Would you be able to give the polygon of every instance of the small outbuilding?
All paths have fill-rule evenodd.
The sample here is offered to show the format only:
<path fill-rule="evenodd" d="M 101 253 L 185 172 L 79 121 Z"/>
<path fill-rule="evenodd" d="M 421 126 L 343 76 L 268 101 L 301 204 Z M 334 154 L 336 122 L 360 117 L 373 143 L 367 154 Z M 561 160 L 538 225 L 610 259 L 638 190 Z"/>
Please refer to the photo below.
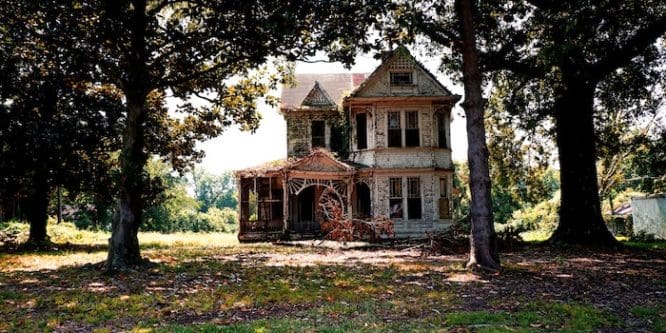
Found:
<path fill-rule="evenodd" d="M 633 230 L 634 234 L 642 233 L 652 235 L 657 239 L 666 239 L 666 194 L 662 193 L 639 197 L 634 197 L 631 199 L 631 203 L 633 219 Z"/>

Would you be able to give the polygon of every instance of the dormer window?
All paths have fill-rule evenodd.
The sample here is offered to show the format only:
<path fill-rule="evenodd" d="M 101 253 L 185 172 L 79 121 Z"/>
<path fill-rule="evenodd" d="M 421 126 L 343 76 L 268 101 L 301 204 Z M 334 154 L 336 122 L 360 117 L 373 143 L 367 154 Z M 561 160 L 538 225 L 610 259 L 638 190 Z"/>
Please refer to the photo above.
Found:
<path fill-rule="evenodd" d="M 390 75 L 390 81 L 391 85 L 412 85 L 413 83 L 413 77 L 412 72 L 391 72 Z"/>

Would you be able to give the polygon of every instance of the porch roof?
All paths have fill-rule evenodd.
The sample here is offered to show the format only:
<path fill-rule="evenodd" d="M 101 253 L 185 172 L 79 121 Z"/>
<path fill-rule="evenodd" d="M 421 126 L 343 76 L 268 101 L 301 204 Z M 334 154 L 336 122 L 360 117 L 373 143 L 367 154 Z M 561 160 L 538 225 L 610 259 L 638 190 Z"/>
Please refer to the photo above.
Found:
<path fill-rule="evenodd" d="M 300 158 L 289 158 L 272 161 L 250 168 L 235 171 L 236 178 L 272 176 L 292 171 L 297 171 L 300 173 L 310 173 L 315 174 L 320 173 L 333 174 L 331 173 L 347 174 L 355 172 L 357 170 L 368 168 L 368 166 L 350 161 L 337 159 L 333 154 L 323 149 L 318 149 L 313 151 L 307 156 Z"/>

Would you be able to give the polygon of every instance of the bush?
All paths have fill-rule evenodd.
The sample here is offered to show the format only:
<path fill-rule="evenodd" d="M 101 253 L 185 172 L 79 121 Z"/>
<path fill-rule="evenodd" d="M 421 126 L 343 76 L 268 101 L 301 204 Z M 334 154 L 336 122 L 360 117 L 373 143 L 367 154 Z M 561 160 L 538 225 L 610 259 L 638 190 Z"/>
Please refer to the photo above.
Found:
<path fill-rule="evenodd" d="M 236 232 L 238 227 L 237 214 L 235 210 L 227 207 L 220 209 L 214 207 L 205 212 L 201 212 L 189 210 L 184 210 L 171 214 L 166 210 L 156 207 L 152 207 L 149 214 L 146 215 L 145 227 L 141 229 L 148 231 L 155 231 L 164 233 L 179 232 Z"/>
<path fill-rule="evenodd" d="M 29 230 L 29 224 L 13 220 L 12 221 L 4 222 L 0 223 L 0 247 L 14 247 L 27 239 Z"/>
<path fill-rule="evenodd" d="M 555 230 L 559 222 L 559 216 L 558 212 L 559 204 L 559 195 L 556 194 L 555 198 L 542 202 L 534 206 L 515 211 L 508 224 L 514 228 L 527 231 L 530 230 L 537 230 L 547 232 L 549 233 Z"/>
<path fill-rule="evenodd" d="M 237 214 L 235 210 L 227 207 L 220 209 L 214 207 L 210 209 L 205 213 L 200 212 L 195 215 L 190 231 L 197 232 L 236 232 L 238 223 L 237 218 Z"/>

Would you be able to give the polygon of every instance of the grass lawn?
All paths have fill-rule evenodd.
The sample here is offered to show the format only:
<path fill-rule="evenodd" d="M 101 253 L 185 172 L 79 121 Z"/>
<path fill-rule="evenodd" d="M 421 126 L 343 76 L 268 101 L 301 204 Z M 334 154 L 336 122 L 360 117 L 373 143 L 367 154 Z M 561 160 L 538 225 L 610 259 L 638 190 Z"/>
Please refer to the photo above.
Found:
<path fill-rule="evenodd" d="M 600 253 L 581 250 L 554 250 L 538 245 L 503 254 L 504 271 L 493 275 L 474 274 L 462 270 L 466 255 L 424 256 L 417 250 L 400 251 L 394 250 L 369 251 L 290 247 L 267 244 L 238 244 L 233 234 L 140 234 L 143 255 L 155 264 L 151 268 L 112 277 L 100 274 L 108 234 L 77 231 L 66 224 L 49 229 L 53 241 L 64 245 L 53 251 L 28 253 L 0 253 L 0 332 L 56 331 L 61 332 L 104 332 L 123 331 L 146 332 L 390 332 L 599 332 L 666 332 L 666 253 L 663 246 L 630 248 L 618 253 Z"/>

